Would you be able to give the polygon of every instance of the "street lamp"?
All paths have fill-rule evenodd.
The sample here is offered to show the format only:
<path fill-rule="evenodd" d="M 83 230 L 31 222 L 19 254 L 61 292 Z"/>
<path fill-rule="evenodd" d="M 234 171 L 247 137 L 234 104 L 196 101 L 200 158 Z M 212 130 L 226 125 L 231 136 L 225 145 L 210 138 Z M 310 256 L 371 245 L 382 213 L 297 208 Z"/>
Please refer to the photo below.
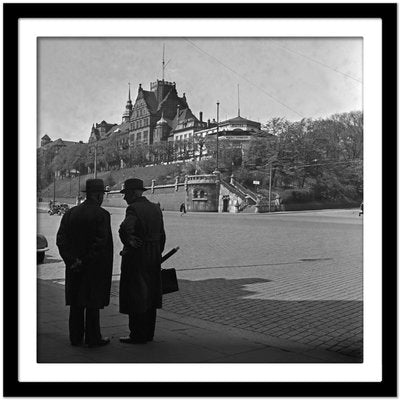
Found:
<path fill-rule="evenodd" d="M 55 204 L 56 194 L 56 171 L 54 171 L 54 176 L 53 191 L 53 204 Z"/>
<path fill-rule="evenodd" d="M 274 156 L 272 156 L 269 161 L 269 196 L 269 212 L 271 212 L 271 194 L 272 176 L 272 162 L 275 161 L 276 161 L 276 155 Z"/>
<path fill-rule="evenodd" d="M 76 169 L 72 169 L 71 171 L 70 169 L 70 177 L 72 177 L 71 173 L 72 175 L 73 173 L 75 178 L 77 174 L 78 176 L 78 181 L 77 194 L 78 198 L 80 194 L 80 171 Z M 71 190 L 70 188 L 70 192 L 71 194 Z M 71 186 L 70 187 L 71 189 Z"/>
<path fill-rule="evenodd" d="M 78 200 L 80 196 L 80 172 L 81 171 L 77 170 L 78 176 L 78 192 L 77 190 L 78 194 Z"/>
<path fill-rule="evenodd" d="M 216 142 L 216 148 L 217 152 L 216 157 L 216 171 L 218 171 L 219 165 L 219 105 L 220 103 L 218 102 L 216 103 L 217 107 L 217 125 Z"/>
<path fill-rule="evenodd" d="M 97 164 L 98 146 L 103 152 L 103 147 L 98 145 L 97 140 L 96 143 L 92 146 L 91 147 L 89 151 L 89 154 L 94 154 L 94 179 L 98 178 L 97 177 Z"/>

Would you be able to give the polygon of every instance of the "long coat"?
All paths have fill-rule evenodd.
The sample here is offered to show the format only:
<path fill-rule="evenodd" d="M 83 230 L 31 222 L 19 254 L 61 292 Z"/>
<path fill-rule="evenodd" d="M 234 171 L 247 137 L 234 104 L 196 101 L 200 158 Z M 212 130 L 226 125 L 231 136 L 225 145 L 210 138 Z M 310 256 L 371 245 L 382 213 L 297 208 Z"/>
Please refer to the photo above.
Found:
<path fill-rule="evenodd" d="M 133 203 L 129 205 L 126 211 L 126 216 L 119 229 L 119 234 L 124 247 L 122 252 L 122 256 L 119 297 L 120 301 L 120 312 L 125 314 L 142 313 L 152 308 L 161 308 L 162 304 L 161 277 L 161 255 L 164 249 L 166 239 L 165 234 L 162 213 L 158 205 L 151 202 L 146 197 L 139 197 Z M 140 238 L 143 242 L 142 247 L 134 248 L 128 242 L 135 237 Z"/>
<path fill-rule="evenodd" d="M 81 204 L 68 210 L 62 218 L 57 235 L 57 244 L 61 256 L 66 264 L 65 285 L 66 305 L 77 305 L 92 308 L 102 308 L 109 305 L 113 263 L 113 245 L 110 221 L 110 214 L 105 210 L 90 200 L 87 200 Z M 82 259 L 82 265 L 77 272 L 71 270 L 71 266 L 77 258 Z"/>

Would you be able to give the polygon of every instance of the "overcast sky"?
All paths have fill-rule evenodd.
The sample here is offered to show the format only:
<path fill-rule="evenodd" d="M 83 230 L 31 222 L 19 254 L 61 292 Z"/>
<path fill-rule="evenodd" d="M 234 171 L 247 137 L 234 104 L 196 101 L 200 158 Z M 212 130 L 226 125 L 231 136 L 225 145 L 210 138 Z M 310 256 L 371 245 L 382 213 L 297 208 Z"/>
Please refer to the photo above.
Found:
<path fill-rule="evenodd" d="M 39 40 L 38 55 L 38 83 L 39 99 L 38 132 L 39 138 L 47 133 L 53 140 L 60 138 L 77 141 L 88 141 L 92 124 L 105 120 L 110 123 L 120 123 L 127 99 L 129 81 L 131 85 L 132 102 L 136 98 L 139 82 L 145 90 L 150 90 L 150 83 L 162 77 L 162 52 L 165 43 L 165 79 L 175 82 L 180 97 L 184 92 L 192 112 L 197 116 L 203 110 L 204 120 L 216 118 L 216 101 L 220 102 L 220 121 L 238 115 L 238 83 L 240 90 L 240 115 L 263 123 L 273 117 L 284 117 L 293 121 L 306 117 L 319 118 L 336 113 L 362 109 L 362 39 L 358 38 L 281 38 L 232 39 L 228 38 L 211 39 L 195 38 L 158 39 L 128 38 L 112 39 L 48 38 Z"/>

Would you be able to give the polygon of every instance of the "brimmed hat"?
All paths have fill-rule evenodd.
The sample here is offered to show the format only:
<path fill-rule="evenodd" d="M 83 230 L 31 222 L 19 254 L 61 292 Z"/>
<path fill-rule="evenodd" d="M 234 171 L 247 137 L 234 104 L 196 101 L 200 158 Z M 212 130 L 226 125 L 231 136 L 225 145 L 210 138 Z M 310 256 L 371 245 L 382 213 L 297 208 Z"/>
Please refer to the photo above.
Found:
<path fill-rule="evenodd" d="M 132 179 L 128 179 L 124 182 L 123 189 L 119 192 L 122 193 L 126 193 L 126 191 L 131 190 L 140 190 L 144 191 L 148 190 L 143 185 L 143 181 L 140 179 L 134 178 L 130 178 Z"/>
<path fill-rule="evenodd" d="M 106 190 L 104 186 L 104 183 L 102 179 L 88 179 L 86 182 L 86 190 L 82 190 L 82 192 L 107 192 L 110 190 Z"/>

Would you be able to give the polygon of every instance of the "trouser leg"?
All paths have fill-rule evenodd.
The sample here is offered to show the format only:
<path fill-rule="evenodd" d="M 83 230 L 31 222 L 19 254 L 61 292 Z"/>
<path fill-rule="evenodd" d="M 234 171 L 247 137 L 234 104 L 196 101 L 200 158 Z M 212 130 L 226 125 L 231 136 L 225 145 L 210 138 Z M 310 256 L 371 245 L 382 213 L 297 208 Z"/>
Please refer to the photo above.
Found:
<path fill-rule="evenodd" d="M 70 307 L 69 322 L 69 337 L 71 344 L 76 345 L 81 343 L 83 339 L 84 335 L 84 307 L 71 305 Z"/>
<path fill-rule="evenodd" d="M 145 340 L 146 338 L 146 314 L 144 313 L 133 313 L 129 314 L 129 321 L 130 337 L 133 338 L 140 340 Z"/>
<path fill-rule="evenodd" d="M 95 344 L 99 342 L 101 338 L 100 325 L 100 316 L 99 309 L 90 308 L 86 308 L 86 316 L 85 339 L 85 344 Z"/>
<path fill-rule="evenodd" d="M 156 322 L 156 308 L 152 308 L 147 311 L 147 323 L 146 325 L 147 329 L 146 336 L 147 340 L 152 340 L 154 335 Z"/>
<path fill-rule="evenodd" d="M 143 313 L 135 313 L 129 314 L 129 321 L 130 337 L 139 339 L 140 340 L 152 340 L 154 335 L 155 326 L 156 318 L 156 308 L 152 308 L 147 311 Z"/>

